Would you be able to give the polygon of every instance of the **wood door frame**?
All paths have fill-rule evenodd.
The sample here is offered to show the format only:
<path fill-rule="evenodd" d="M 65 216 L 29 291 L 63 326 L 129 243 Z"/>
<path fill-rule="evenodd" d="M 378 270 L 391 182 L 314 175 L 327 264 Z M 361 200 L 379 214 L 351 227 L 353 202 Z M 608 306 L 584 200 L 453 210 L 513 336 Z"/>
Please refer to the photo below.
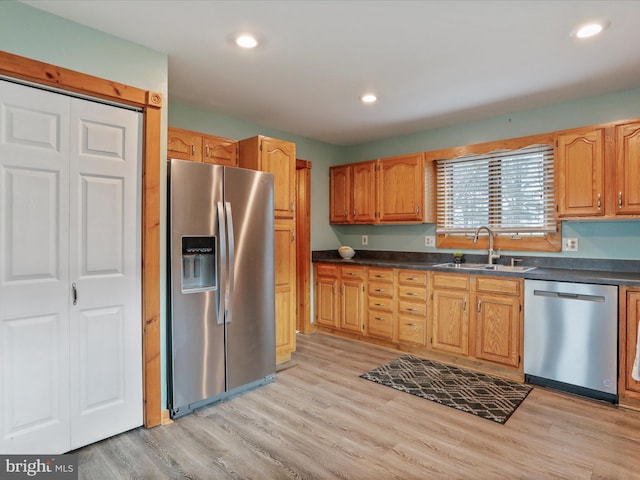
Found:
<path fill-rule="evenodd" d="M 303 334 L 312 333 L 311 315 L 310 310 L 311 296 L 310 292 L 311 276 L 310 226 L 310 195 L 312 162 L 296 158 L 296 257 L 296 290 L 297 311 L 296 316 L 296 329 Z"/>
<path fill-rule="evenodd" d="M 5 76 L 140 108 L 143 114 L 142 181 L 142 329 L 143 353 L 143 410 L 144 426 L 148 428 L 161 424 L 160 302 L 160 162 L 162 94 L 141 89 L 12 54 L 4 51 L 0 51 L 0 74 Z"/>

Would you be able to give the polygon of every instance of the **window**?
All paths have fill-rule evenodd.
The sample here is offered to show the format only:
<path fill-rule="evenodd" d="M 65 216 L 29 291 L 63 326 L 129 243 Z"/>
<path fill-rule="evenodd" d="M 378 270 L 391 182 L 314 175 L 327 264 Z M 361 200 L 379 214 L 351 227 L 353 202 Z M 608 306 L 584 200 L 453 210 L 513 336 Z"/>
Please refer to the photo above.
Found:
<path fill-rule="evenodd" d="M 437 161 L 437 233 L 452 234 L 472 234 L 478 226 L 486 225 L 497 234 L 509 235 L 513 237 L 530 236 L 539 236 L 558 231 L 554 214 L 554 150 L 552 145 L 534 145 L 517 150 L 502 150 L 480 155 L 470 155 Z"/>

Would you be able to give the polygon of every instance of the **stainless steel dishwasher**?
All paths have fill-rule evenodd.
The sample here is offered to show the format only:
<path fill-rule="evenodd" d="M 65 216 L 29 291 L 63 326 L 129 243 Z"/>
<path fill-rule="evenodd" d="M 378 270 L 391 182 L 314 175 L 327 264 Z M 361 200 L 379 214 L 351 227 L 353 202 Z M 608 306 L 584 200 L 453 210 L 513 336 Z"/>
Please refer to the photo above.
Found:
<path fill-rule="evenodd" d="M 618 293 L 617 286 L 534 280 L 525 280 L 524 347 L 524 375 L 527 382 L 559 389 L 617 404 Z"/>

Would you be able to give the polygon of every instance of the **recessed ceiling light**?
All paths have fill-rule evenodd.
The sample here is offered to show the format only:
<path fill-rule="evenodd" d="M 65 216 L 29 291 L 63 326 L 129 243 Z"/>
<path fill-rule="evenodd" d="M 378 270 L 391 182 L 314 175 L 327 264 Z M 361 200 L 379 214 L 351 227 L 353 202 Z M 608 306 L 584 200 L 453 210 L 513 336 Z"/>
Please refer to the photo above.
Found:
<path fill-rule="evenodd" d="M 572 32 L 572 36 L 580 39 L 589 38 L 599 34 L 610 25 L 608 21 L 593 21 L 579 26 Z"/>
<path fill-rule="evenodd" d="M 235 41 L 237 45 L 243 48 L 250 49 L 256 47 L 258 43 L 257 39 L 253 35 L 249 34 L 241 34 L 237 36 Z"/>
<path fill-rule="evenodd" d="M 370 94 L 365 94 L 361 96 L 361 101 L 364 103 L 373 103 L 377 101 L 377 96 L 374 94 L 368 93 Z"/>

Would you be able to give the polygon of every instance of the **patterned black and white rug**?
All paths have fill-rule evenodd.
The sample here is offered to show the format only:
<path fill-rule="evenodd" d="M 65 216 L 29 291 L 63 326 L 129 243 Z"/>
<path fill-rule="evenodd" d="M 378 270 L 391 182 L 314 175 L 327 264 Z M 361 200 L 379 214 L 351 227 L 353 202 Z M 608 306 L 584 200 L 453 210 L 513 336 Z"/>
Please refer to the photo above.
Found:
<path fill-rule="evenodd" d="M 504 424 L 533 388 L 527 385 L 417 357 L 410 355 L 406 355 L 359 376 L 365 379 L 451 407 L 498 423 Z"/>

